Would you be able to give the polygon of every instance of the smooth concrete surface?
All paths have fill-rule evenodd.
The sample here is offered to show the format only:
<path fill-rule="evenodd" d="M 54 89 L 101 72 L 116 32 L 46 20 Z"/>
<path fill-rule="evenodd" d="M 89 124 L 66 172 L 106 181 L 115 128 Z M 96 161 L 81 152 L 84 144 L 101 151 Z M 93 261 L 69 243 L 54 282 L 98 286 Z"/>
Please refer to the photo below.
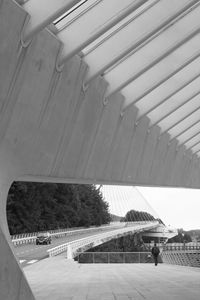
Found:
<path fill-rule="evenodd" d="M 89 67 L 80 56 L 74 55 L 59 71 L 56 67 L 63 45 L 59 37 L 46 29 L 38 32 L 27 46 L 21 44 L 21 38 L 27 22 L 28 13 L 13 0 L 2 0 L 0 7 L 0 131 L 0 172 L 5 172 L 1 164 L 2 160 L 6 169 L 9 162 L 14 161 L 17 167 L 14 179 L 37 181 L 118 184 L 198 188 L 200 187 L 200 171 L 198 158 L 187 151 L 183 152 L 183 147 L 177 147 L 177 140 L 171 141 L 168 133 L 161 134 L 159 126 L 151 126 L 150 119 L 146 116 L 140 118 L 138 108 L 134 105 L 123 111 L 125 98 L 119 92 L 105 101 L 105 95 L 109 86 L 103 77 L 97 77 L 86 86 L 83 85 Z M 5 155 L 1 155 L 1 149 L 5 149 Z"/>
<path fill-rule="evenodd" d="M 72 261 L 67 261 L 64 256 L 55 257 L 46 259 L 24 269 L 25 273 L 36 298 L 36 300 L 127 300 L 194 300 L 200 300 L 200 268 L 197 268 L 160 264 L 157 267 L 152 264 L 79 264 Z"/>
<path fill-rule="evenodd" d="M 34 297 L 25 277 L 24 276 L 23 270 L 21 270 L 20 266 L 16 259 L 14 254 L 13 247 L 8 230 L 7 222 L 6 217 L 6 203 L 8 191 L 12 182 L 8 178 L 12 178 L 10 173 L 9 177 L 9 163 L 7 166 L 7 173 L 3 167 L 4 173 L 0 172 L 0 300 L 34 300 Z M 13 176 L 14 174 L 14 164 L 13 166 Z M 1 166 L 4 165 L 0 163 Z"/>
<path fill-rule="evenodd" d="M 25 277 L 24 276 L 23 272 L 20 267 L 13 254 L 12 247 L 8 242 L 5 236 L 0 227 L 0 283 L 0 300 L 34 300 L 34 297 Z"/>

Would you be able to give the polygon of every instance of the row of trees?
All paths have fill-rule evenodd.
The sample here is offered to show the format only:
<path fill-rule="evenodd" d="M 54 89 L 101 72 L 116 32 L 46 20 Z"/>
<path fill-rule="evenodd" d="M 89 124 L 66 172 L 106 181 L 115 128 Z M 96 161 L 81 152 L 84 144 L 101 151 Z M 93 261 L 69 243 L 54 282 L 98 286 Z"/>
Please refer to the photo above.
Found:
<path fill-rule="evenodd" d="M 84 226 L 86 227 L 96 225 L 106 224 L 110 222 L 110 217 L 108 203 L 104 201 L 101 192 L 93 185 L 60 184 L 54 183 L 43 183 L 21 182 L 14 182 L 10 189 L 7 202 L 7 216 L 9 229 L 11 234 L 40 231 L 63 228 Z"/>
<path fill-rule="evenodd" d="M 178 235 L 168 240 L 168 243 L 185 243 L 192 242 L 192 239 L 190 234 L 185 231 L 181 228 L 182 229 L 178 229 Z"/>
<path fill-rule="evenodd" d="M 143 211 L 131 210 L 126 213 L 125 217 L 122 217 L 120 221 L 123 222 L 127 222 L 144 221 L 158 221 L 160 224 L 165 225 L 161 219 L 155 217 L 149 213 Z"/>
<path fill-rule="evenodd" d="M 131 210 L 127 212 L 124 218 L 121 219 L 121 222 L 126 222 L 143 221 L 155 221 L 156 219 L 149 213 L 143 211 Z"/>
<path fill-rule="evenodd" d="M 130 210 L 123 218 L 109 214 L 109 208 L 108 203 L 104 201 L 101 191 L 93 185 L 60 184 L 56 183 L 44 183 L 22 182 L 14 182 L 9 191 L 7 203 L 7 216 L 9 229 L 11 234 L 50 230 L 62 228 L 79 227 L 99 226 L 103 224 L 107 224 L 112 220 L 120 220 L 125 222 L 142 221 L 151 221 L 156 220 L 151 214 L 142 211 Z"/>

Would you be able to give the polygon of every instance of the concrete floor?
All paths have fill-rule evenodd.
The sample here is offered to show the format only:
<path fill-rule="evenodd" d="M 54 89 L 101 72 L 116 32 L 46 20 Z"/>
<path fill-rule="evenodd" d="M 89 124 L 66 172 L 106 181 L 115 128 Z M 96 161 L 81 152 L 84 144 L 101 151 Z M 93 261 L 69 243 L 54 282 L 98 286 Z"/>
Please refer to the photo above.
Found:
<path fill-rule="evenodd" d="M 200 300 L 200 268 L 196 268 L 179 266 L 160 264 L 157 267 L 152 264 L 80 264 L 68 261 L 62 256 L 45 259 L 33 265 L 24 268 L 25 273 L 36 298 L 36 300 L 127 300 L 141 300 L 145 299 L 152 300 Z"/>

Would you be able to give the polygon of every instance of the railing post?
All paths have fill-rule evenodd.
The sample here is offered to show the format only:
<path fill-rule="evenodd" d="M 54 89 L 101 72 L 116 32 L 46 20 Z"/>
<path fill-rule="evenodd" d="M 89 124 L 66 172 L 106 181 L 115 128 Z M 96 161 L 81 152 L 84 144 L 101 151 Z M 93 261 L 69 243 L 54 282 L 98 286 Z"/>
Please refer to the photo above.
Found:
<path fill-rule="evenodd" d="M 71 247 L 69 244 L 67 247 L 67 259 L 71 259 L 69 260 L 73 259 L 73 257 Z"/>

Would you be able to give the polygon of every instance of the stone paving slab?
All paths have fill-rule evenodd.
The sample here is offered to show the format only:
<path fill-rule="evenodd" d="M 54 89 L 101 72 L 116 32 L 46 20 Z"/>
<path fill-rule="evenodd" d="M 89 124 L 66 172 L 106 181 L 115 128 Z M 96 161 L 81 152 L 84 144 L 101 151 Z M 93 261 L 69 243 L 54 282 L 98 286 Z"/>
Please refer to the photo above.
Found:
<path fill-rule="evenodd" d="M 157 267 L 152 264 L 79 264 L 73 261 L 68 261 L 62 256 L 45 259 L 33 265 L 23 268 L 35 296 L 37 300 L 129 300 L 200 300 L 200 268 L 196 268 L 179 266 L 160 264 Z"/>

